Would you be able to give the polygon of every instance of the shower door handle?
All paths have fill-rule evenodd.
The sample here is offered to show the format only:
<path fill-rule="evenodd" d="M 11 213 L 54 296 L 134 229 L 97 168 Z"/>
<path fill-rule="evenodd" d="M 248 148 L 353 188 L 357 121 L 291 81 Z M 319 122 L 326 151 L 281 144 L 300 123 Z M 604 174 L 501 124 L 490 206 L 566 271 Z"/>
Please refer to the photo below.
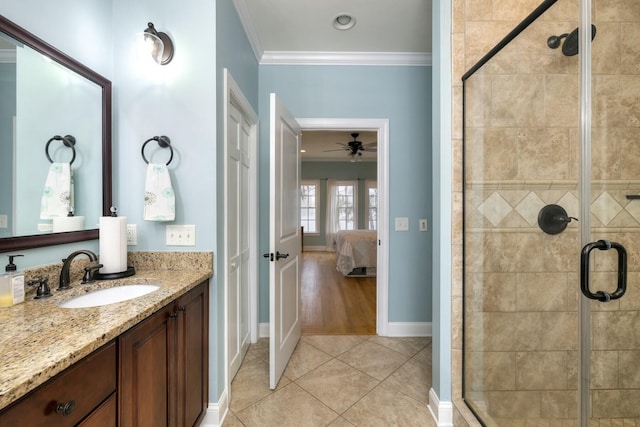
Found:
<path fill-rule="evenodd" d="M 581 255 L 581 275 L 580 279 L 582 292 L 587 298 L 597 300 L 603 302 L 608 302 L 622 297 L 626 291 L 627 285 L 627 253 L 625 248 L 620 243 L 612 242 L 605 240 L 589 243 L 582 248 Z M 612 294 L 605 291 L 601 291 L 591 292 L 589 285 L 590 252 L 594 249 L 598 249 L 604 251 L 612 249 L 616 250 L 618 254 L 618 261 L 617 288 Z"/>

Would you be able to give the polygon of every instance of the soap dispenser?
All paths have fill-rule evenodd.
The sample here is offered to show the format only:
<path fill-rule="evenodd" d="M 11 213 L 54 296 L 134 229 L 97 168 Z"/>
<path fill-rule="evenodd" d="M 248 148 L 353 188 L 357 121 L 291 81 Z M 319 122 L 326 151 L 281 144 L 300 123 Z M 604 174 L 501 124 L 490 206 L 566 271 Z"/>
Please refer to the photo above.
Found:
<path fill-rule="evenodd" d="M 25 297 L 24 284 L 24 273 L 18 271 L 16 266 L 13 261 L 15 257 L 24 256 L 22 255 L 9 255 L 9 264 L 6 265 L 4 275 L 0 276 L 0 307 L 8 307 L 23 302 Z"/>

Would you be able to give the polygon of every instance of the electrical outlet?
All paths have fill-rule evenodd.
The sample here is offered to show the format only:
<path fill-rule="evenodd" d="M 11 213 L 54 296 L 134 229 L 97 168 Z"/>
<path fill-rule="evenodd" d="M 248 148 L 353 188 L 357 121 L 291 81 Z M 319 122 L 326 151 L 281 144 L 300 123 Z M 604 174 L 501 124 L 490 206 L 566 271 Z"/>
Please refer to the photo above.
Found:
<path fill-rule="evenodd" d="M 137 228 L 136 224 L 127 224 L 127 245 L 131 246 L 132 245 L 137 245 Z"/>
<path fill-rule="evenodd" d="M 166 245 L 177 246 L 195 246 L 195 225 L 166 225 Z"/>
<path fill-rule="evenodd" d="M 419 230 L 424 232 L 427 231 L 428 231 L 427 219 L 419 219 Z"/>

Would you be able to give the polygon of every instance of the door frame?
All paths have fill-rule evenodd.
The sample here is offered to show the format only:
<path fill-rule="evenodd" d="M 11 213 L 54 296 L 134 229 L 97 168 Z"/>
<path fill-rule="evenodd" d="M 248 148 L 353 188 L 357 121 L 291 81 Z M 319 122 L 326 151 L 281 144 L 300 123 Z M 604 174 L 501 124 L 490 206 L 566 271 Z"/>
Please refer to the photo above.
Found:
<path fill-rule="evenodd" d="M 379 242 L 377 254 L 377 271 L 376 280 L 377 284 L 376 313 L 376 327 L 377 335 L 388 336 L 389 332 L 388 307 L 388 272 L 389 250 L 389 204 L 388 199 L 389 177 L 389 119 L 346 118 L 295 118 L 303 131 L 316 131 L 320 130 L 327 131 L 374 131 L 378 132 L 377 155 L 377 166 L 378 210 L 378 238 Z"/>
<path fill-rule="evenodd" d="M 228 285 L 229 269 L 227 260 L 228 254 L 227 246 L 229 241 L 227 233 L 228 227 L 227 209 L 228 205 L 228 184 L 227 180 L 228 168 L 228 155 L 227 151 L 228 137 L 228 122 L 229 106 L 233 103 L 242 113 L 250 127 L 249 146 L 250 159 L 249 180 L 249 244 L 250 248 L 249 267 L 249 292 L 250 298 L 249 317 L 250 339 L 252 343 L 256 343 L 258 336 L 258 243 L 259 229 L 258 206 L 258 147 L 259 143 L 258 134 L 259 119 L 240 87 L 235 81 L 228 69 L 223 68 L 223 88 L 224 93 L 223 106 L 223 127 L 224 131 L 223 142 L 223 164 L 224 199 L 222 215 L 223 219 L 223 230 L 224 258 L 223 262 L 224 288 L 224 368 L 225 376 L 224 380 L 227 403 L 231 402 L 231 395 L 228 352 L 229 348 L 228 295 Z"/>

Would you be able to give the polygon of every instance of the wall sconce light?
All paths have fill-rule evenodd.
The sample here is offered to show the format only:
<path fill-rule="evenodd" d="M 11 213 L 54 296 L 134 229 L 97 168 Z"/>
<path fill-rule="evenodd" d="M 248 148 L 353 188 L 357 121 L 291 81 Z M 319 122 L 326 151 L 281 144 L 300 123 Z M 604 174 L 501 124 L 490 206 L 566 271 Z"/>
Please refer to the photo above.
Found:
<path fill-rule="evenodd" d="M 153 23 L 149 22 L 147 28 L 139 35 L 138 46 L 139 55 L 151 55 L 151 56 L 155 62 L 161 65 L 166 65 L 172 60 L 174 52 L 174 46 L 169 36 L 163 32 L 158 32 L 155 28 Z"/>

